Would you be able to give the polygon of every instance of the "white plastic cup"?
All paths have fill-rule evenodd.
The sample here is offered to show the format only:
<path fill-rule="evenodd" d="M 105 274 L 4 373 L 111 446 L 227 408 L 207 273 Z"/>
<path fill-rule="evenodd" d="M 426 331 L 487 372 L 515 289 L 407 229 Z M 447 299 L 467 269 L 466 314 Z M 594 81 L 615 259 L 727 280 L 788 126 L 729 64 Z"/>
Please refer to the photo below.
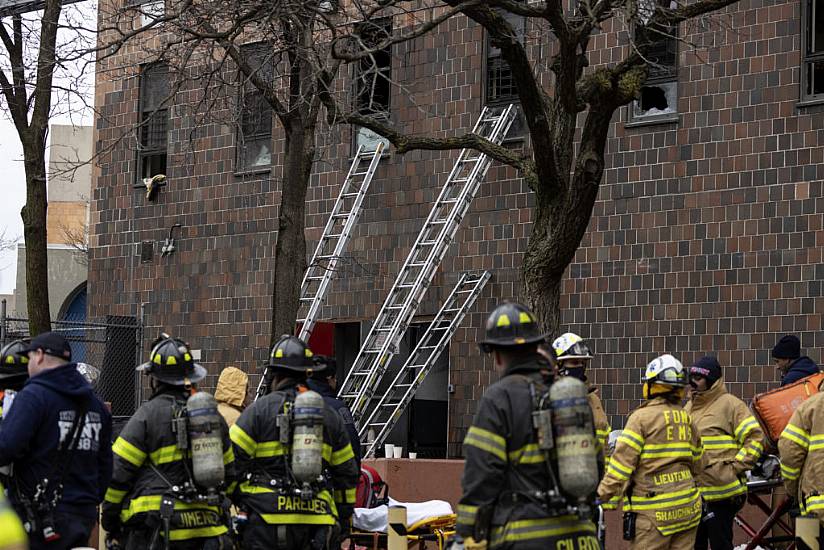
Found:
<path fill-rule="evenodd" d="M 417 453 L 415 452 L 410 452 L 408 453 L 409 459 L 416 459 L 417 457 Z"/>
<path fill-rule="evenodd" d="M 392 444 L 386 444 L 384 445 L 385 451 L 385 458 L 393 458 L 394 450 L 394 445 Z"/>
<path fill-rule="evenodd" d="M 393 450 L 395 459 L 398 459 L 402 458 L 403 447 L 401 446 L 394 446 Z"/>

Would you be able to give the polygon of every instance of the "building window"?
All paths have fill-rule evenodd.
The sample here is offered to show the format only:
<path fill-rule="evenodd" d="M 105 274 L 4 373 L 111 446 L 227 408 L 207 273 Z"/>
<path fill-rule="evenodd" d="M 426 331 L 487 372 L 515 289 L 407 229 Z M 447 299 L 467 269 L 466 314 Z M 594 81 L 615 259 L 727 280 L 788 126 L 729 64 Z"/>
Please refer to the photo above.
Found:
<path fill-rule="evenodd" d="M 145 66 L 142 72 L 140 82 L 140 120 L 138 158 L 139 169 L 138 174 L 140 179 L 149 178 L 159 174 L 166 174 L 167 166 L 168 126 L 168 104 L 170 99 L 169 72 L 168 67 L 164 64 L 159 63 Z"/>
<path fill-rule="evenodd" d="M 239 170 L 247 170 L 270 166 L 272 158 L 272 124 L 273 112 L 263 93 L 244 75 L 240 73 L 241 80 L 237 138 L 237 161 Z M 273 81 L 273 68 L 270 54 L 271 50 L 265 43 L 243 45 L 241 52 L 251 67 L 262 80 L 271 85 Z"/>
<path fill-rule="evenodd" d="M 359 60 L 355 67 L 355 107 L 360 114 L 375 118 L 385 122 L 389 121 L 391 89 L 391 70 L 392 58 L 391 45 L 375 50 L 371 55 Z M 375 49 L 392 35 L 392 21 L 388 18 L 360 23 L 355 30 L 366 49 Z M 356 128 L 355 145 L 370 149 L 375 149 L 379 141 L 388 146 L 388 140 L 365 128 Z"/>
<path fill-rule="evenodd" d="M 630 105 L 631 121 L 640 121 L 670 119 L 677 115 L 677 102 L 678 98 L 677 83 L 678 28 L 664 25 L 637 25 L 635 29 L 635 45 L 639 48 L 647 48 L 645 57 L 649 63 L 648 76 L 640 91 L 640 97 Z"/>
<path fill-rule="evenodd" d="M 802 80 L 802 100 L 812 101 L 824 100 L 824 0 L 803 0 L 802 19 L 803 36 L 802 41 L 803 53 Z"/>
<path fill-rule="evenodd" d="M 517 84 L 511 69 L 502 55 L 501 50 L 492 44 L 487 33 L 486 44 L 486 66 L 485 83 L 486 105 L 495 106 L 519 103 Z M 524 17 L 507 11 L 499 11 L 499 14 L 506 19 L 515 32 L 519 42 L 524 43 L 526 21 Z M 516 105 L 517 115 L 507 135 L 509 139 L 523 137 L 525 130 L 525 126 L 520 105 Z"/>
<path fill-rule="evenodd" d="M 126 5 L 127 7 L 136 8 L 140 18 L 141 27 L 151 24 L 156 20 L 163 17 L 165 13 L 165 0 L 127 0 Z"/>

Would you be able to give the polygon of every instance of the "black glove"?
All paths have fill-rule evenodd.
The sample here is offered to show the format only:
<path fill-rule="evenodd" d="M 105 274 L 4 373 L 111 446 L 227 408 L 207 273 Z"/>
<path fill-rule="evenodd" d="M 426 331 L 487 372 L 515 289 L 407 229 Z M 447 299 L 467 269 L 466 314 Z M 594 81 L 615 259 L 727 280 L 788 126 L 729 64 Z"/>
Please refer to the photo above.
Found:
<path fill-rule="evenodd" d="M 122 534 L 122 524 L 120 518 L 120 514 L 121 510 L 119 508 L 104 506 L 101 516 L 101 525 L 111 538 L 115 539 L 119 539 Z"/>

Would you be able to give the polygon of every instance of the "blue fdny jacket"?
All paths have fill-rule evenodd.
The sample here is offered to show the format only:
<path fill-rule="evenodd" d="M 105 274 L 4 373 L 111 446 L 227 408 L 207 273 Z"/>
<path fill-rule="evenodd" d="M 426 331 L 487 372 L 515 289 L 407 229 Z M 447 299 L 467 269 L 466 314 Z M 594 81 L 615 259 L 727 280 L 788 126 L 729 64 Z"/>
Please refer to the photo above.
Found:
<path fill-rule="evenodd" d="M 58 474 L 57 457 L 58 444 L 68 436 L 79 408 L 83 402 L 87 411 L 76 447 L 71 452 L 69 468 L 63 471 L 63 497 L 56 509 L 96 518 L 96 506 L 102 501 L 112 473 L 111 431 L 112 427 L 111 415 L 73 363 L 45 371 L 29 380 L 17 395 L 0 428 L 0 465 L 13 464 L 13 479 L 19 491 L 31 498 L 38 483 L 45 478 L 53 479 Z M 10 489 L 12 500 L 17 501 L 16 490 Z"/>
<path fill-rule="evenodd" d="M 324 381 L 309 379 L 306 384 L 310 389 L 320 394 L 323 398 L 325 403 L 341 417 L 349 437 L 358 467 L 360 466 L 361 457 L 361 450 L 358 432 L 354 419 L 350 411 L 344 402 L 338 398 L 330 385 Z"/>
<path fill-rule="evenodd" d="M 819 372 L 819 368 L 816 363 L 806 356 L 802 356 L 794 361 L 790 366 L 786 374 L 782 377 L 781 386 L 789 384 L 811 375 Z"/>

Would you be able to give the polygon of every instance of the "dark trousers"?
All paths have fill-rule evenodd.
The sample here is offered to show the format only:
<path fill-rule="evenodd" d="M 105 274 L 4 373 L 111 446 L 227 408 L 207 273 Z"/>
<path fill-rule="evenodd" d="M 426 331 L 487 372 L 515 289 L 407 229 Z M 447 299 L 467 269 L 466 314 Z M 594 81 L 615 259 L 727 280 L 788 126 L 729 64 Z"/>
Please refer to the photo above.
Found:
<path fill-rule="evenodd" d="M 250 514 L 247 524 L 243 527 L 242 540 L 242 549 L 247 550 L 324 550 L 328 548 L 332 530 L 330 526 L 268 524 L 257 514 Z"/>
<path fill-rule="evenodd" d="M 96 518 L 75 514 L 68 512 L 55 512 L 54 519 L 55 532 L 60 535 L 60 538 L 50 543 L 45 542 L 41 533 L 34 533 L 30 534 L 30 550 L 68 550 L 77 547 L 87 547 L 91 533 L 96 523 Z"/>
<path fill-rule="evenodd" d="M 733 529 L 734 517 L 742 507 L 745 499 L 742 495 L 728 499 L 708 502 L 696 535 L 694 550 L 707 550 L 708 546 L 713 550 L 733 550 Z"/>

